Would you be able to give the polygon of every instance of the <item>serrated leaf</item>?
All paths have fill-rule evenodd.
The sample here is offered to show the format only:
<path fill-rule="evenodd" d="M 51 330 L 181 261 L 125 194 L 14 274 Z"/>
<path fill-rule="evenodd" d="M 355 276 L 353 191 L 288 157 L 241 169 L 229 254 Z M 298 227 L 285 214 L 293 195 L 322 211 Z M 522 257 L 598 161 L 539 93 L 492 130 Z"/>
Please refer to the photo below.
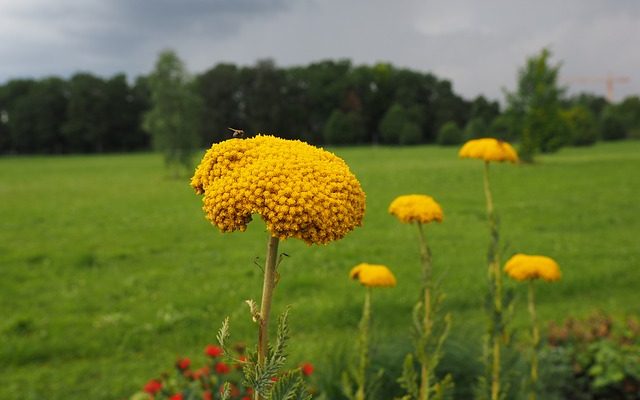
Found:
<path fill-rule="evenodd" d="M 302 386 L 302 380 L 298 372 L 288 372 L 280 377 L 273 385 L 270 393 L 267 399 L 270 400 L 295 400 Z"/>

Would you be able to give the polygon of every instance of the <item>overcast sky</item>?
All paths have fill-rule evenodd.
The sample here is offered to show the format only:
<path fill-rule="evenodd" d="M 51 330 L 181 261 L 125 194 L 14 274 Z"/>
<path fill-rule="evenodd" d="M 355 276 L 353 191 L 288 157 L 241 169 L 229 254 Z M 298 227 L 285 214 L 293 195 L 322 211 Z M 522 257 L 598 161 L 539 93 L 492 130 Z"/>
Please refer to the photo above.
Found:
<path fill-rule="evenodd" d="M 430 72 L 452 81 L 456 92 L 468 98 L 482 94 L 494 99 L 502 99 L 502 88 L 514 88 L 518 69 L 528 57 L 547 45 L 553 52 L 555 62 L 562 61 L 561 80 L 583 77 L 605 78 L 608 74 L 629 77 L 629 83 L 615 85 L 616 100 L 631 94 L 640 94 L 640 0 L 361 0 L 22 0 L 0 0 L 0 82 L 19 77 L 68 76 L 80 70 L 107 76 L 123 71 L 130 77 L 149 73 L 159 52 L 166 48 L 174 49 L 193 73 L 201 72 L 220 62 L 248 65 L 261 58 L 272 58 L 281 66 L 300 65 L 323 59 L 349 58 L 357 64 L 370 64 L 383 61 L 399 66 Z M 605 82 L 572 83 L 572 91 L 587 91 L 605 94 Z"/>

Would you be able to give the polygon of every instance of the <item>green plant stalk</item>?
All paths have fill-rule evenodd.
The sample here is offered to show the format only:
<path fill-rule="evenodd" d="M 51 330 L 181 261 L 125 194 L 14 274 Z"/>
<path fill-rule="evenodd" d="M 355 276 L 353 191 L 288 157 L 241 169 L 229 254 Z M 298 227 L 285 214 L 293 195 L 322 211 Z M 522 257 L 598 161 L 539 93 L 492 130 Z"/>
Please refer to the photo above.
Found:
<path fill-rule="evenodd" d="M 369 360 L 369 337 L 371 305 L 371 287 L 366 287 L 365 298 L 362 318 L 360 324 L 359 347 L 359 367 L 357 373 L 357 380 L 358 388 L 355 397 L 356 400 L 365 400 L 366 372 Z"/>
<path fill-rule="evenodd" d="M 540 336 L 537 322 L 537 318 L 535 306 L 534 289 L 534 281 L 530 279 L 528 287 L 528 307 L 531 319 L 532 339 L 532 352 L 530 376 L 531 382 L 531 387 L 529 395 L 529 400 L 536 400 L 536 386 L 538 379 L 538 365 L 537 352 L 540 340 Z"/>
<path fill-rule="evenodd" d="M 426 343 L 426 338 L 428 338 L 431 332 L 432 324 L 431 306 L 432 282 L 431 253 L 427 243 L 422 224 L 419 221 L 417 224 L 420 241 L 420 249 L 422 268 L 422 287 L 424 315 L 423 318 L 423 333 Z M 428 400 L 430 397 L 430 385 L 429 360 L 427 354 L 422 354 L 421 361 L 421 376 L 419 396 L 419 400 Z M 425 349 L 418 349 L 419 352 L 425 353 Z"/>
<path fill-rule="evenodd" d="M 491 239 L 488 252 L 489 270 L 488 272 L 490 285 L 494 295 L 494 308 L 491 320 L 491 344 L 492 348 L 491 355 L 491 400 L 498 400 L 500 396 L 501 384 L 500 380 L 501 364 L 501 348 L 500 341 L 503 333 L 502 322 L 502 277 L 500 269 L 499 254 L 499 236 L 498 225 L 495 213 L 489 180 L 489 162 L 485 160 L 484 167 L 484 190 L 486 199 L 488 220 L 489 224 Z"/>
<path fill-rule="evenodd" d="M 268 324 L 273 294 L 276 283 L 276 278 L 277 274 L 276 270 L 279 239 L 270 235 L 267 246 L 267 252 L 264 271 L 263 290 L 262 294 L 261 305 L 258 323 L 258 349 L 257 360 L 259 366 L 264 366 L 266 360 L 268 349 Z M 255 400 L 262 400 L 257 391 L 254 396 Z"/>

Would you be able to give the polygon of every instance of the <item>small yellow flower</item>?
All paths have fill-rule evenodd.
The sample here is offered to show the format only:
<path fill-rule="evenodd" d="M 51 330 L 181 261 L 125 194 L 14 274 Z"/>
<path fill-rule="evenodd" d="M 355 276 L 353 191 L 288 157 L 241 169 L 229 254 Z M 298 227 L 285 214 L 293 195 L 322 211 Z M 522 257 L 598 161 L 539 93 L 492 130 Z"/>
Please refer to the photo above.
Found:
<path fill-rule="evenodd" d="M 392 201 L 388 209 L 389 213 L 397 217 L 401 222 L 408 223 L 414 222 L 427 223 L 434 221 L 442 222 L 443 218 L 443 212 L 441 207 L 432 197 L 425 195 L 414 194 L 400 196 Z"/>
<path fill-rule="evenodd" d="M 459 157 L 464 158 L 474 158 L 486 161 L 496 161 L 500 162 L 507 161 L 514 163 L 518 162 L 518 156 L 516 151 L 509 143 L 493 138 L 483 138 L 481 139 L 476 139 L 466 142 L 459 151 Z"/>
<path fill-rule="evenodd" d="M 396 287 L 396 279 L 392 272 L 384 265 L 362 263 L 352 268 L 349 274 L 350 279 L 357 280 L 364 286 L 371 287 Z"/>
<path fill-rule="evenodd" d="M 511 278 L 520 281 L 539 279 L 543 279 L 547 281 L 558 281 L 561 277 L 561 273 L 558 264 L 551 258 L 544 256 L 536 255 L 516 254 L 508 260 L 505 266 L 505 271 Z"/>
<path fill-rule="evenodd" d="M 365 195 L 358 181 L 343 160 L 331 153 L 297 140 L 287 140 L 269 136 L 260 135 L 247 139 L 230 139 L 214 145 L 207 151 L 191 180 L 191 185 L 198 194 L 203 194 L 203 208 L 209 220 L 223 232 L 244 231 L 254 214 L 260 214 L 272 236 L 282 239 L 293 237 L 298 238 L 310 244 L 322 244 L 339 239 L 361 224 L 365 209 Z"/>

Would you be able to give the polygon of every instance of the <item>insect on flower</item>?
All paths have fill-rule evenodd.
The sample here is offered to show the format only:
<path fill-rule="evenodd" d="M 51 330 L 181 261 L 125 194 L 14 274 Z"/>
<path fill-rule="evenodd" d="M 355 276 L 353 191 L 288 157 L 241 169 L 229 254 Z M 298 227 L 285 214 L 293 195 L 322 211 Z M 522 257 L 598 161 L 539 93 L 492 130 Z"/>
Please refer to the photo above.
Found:
<path fill-rule="evenodd" d="M 237 129 L 236 129 L 229 127 L 228 129 L 232 131 L 233 133 L 233 137 L 236 138 L 240 138 L 244 137 L 245 133 L 243 130 Z"/>

